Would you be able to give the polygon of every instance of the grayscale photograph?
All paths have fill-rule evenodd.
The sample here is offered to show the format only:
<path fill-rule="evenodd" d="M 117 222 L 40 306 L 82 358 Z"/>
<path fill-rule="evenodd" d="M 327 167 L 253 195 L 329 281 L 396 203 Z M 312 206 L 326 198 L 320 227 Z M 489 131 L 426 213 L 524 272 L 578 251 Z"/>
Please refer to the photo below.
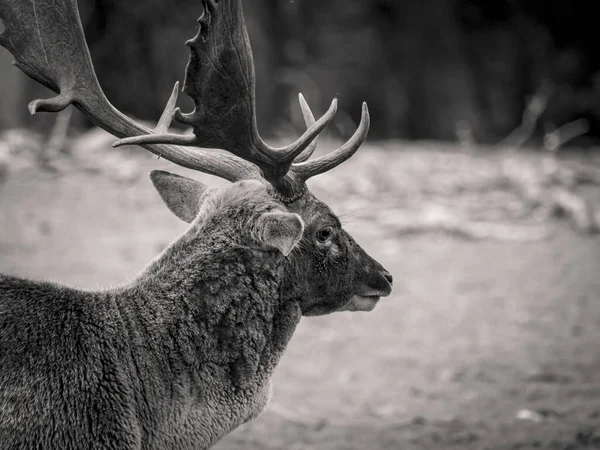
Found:
<path fill-rule="evenodd" d="M 597 16 L 591 1 L 479 0 L 0 0 L 0 450 L 569 450 L 600 449 L 600 63 Z"/>

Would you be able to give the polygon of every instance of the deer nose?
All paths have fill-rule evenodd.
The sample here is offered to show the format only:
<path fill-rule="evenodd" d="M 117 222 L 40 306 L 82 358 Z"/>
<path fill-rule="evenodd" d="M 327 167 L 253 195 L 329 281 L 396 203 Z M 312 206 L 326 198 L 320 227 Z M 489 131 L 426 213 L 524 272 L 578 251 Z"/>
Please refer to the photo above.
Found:
<path fill-rule="evenodd" d="M 382 274 L 384 277 L 390 284 L 391 286 L 393 283 L 393 277 L 387 270 L 383 270 L 382 273 Z"/>

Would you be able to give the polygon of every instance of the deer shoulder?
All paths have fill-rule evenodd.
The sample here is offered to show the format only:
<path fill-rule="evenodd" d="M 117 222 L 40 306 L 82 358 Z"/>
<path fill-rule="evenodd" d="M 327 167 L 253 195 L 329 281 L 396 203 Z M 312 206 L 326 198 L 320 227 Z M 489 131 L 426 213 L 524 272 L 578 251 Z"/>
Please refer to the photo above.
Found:
<path fill-rule="evenodd" d="M 226 189 L 185 192 L 190 209 L 197 208 L 189 230 L 171 245 L 130 284 L 114 290 L 87 292 L 47 283 L 0 275 L 0 442 L 13 442 L 16 448 L 32 448 L 34 441 L 68 447 L 73 437 L 82 447 L 96 436 L 114 440 L 125 449 L 144 440 L 152 443 L 152 448 L 169 448 L 174 437 L 165 430 L 177 432 L 180 448 L 202 448 L 245 421 L 257 416 L 268 403 L 269 379 L 302 314 L 298 305 L 279 295 L 285 274 L 283 260 L 301 240 L 304 226 L 300 217 L 272 198 L 265 186 L 257 182 L 239 182 Z M 185 189 L 177 181 L 190 181 L 170 174 L 155 174 L 154 179 L 162 179 L 163 195 L 179 215 L 181 202 L 173 200 Z"/>

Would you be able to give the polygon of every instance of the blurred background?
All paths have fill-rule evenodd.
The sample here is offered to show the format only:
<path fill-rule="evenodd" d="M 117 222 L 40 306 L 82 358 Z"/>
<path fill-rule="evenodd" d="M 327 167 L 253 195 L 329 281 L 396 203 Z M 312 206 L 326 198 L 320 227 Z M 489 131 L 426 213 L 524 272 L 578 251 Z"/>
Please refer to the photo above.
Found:
<path fill-rule="evenodd" d="M 322 450 L 600 448 L 600 116 L 600 60 L 593 2 L 513 0 L 244 0 L 244 6 L 257 72 L 257 112 L 260 131 L 271 142 L 288 142 L 305 129 L 296 94 L 302 92 L 315 113 L 321 115 L 336 95 L 340 101 L 339 112 L 320 140 L 318 153 L 330 152 L 351 136 L 359 122 L 361 101 L 368 101 L 372 119 L 369 140 L 354 157 L 333 171 L 310 180 L 310 189 L 339 213 L 343 223 L 360 244 L 395 276 L 394 293 L 369 314 L 339 314 L 303 320 L 275 376 L 275 393 L 269 408 L 259 419 L 238 429 L 216 447 L 222 450 L 263 449 Z M 165 208 L 147 180 L 147 171 L 159 168 L 185 174 L 217 186 L 225 181 L 181 169 L 138 148 L 111 148 L 114 138 L 90 125 L 77 111 L 29 116 L 26 105 L 33 99 L 53 95 L 11 66 L 12 56 L 0 47 L 0 272 L 95 288 L 125 283 L 186 228 Z M 189 52 L 183 43 L 195 34 L 202 6 L 198 0 L 127 2 L 112 0 L 79 0 L 81 17 L 100 83 L 115 107 L 150 125 L 157 120 L 176 80 L 182 81 Z M 193 107 L 184 94 L 178 102 L 185 112 Z"/>
<path fill-rule="evenodd" d="M 324 110 L 333 96 L 339 96 L 342 112 L 338 116 L 339 133 L 344 134 L 360 116 L 359 102 L 368 101 L 374 118 L 370 138 L 438 139 L 456 141 L 457 133 L 469 131 L 478 142 L 497 142 L 519 126 L 528 97 L 542 90 L 549 101 L 540 119 L 540 133 L 544 127 L 556 127 L 580 117 L 589 121 L 589 138 L 600 135 L 600 57 L 596 49 L 595 16 L 592 3 L 582 0 L 542 2 L 531 0 L 423 0 L 419 1 L 361 0 L 257 0 L 246 4 L 245 10 L 256 61 L 259 123 L 264 134 L 276 132 L 291 124 L 300 125 L 296 94 L 302 91 L 316 110 Z M 198 1 L 179 1 L 176 15 L 168 1 L 122 2 L 115 0 L 81 0 L 79 4 L 88 42 L 101 84 L 117 107 L 141 119 L 156 120 L 175 80 L 181 80 L 188 54 L 182 44 L 194 34 L 195 24 L 188 19 L 198 15 Z M 28 121 L 25 105 L 38 88 L 10 68 L 11 58 L 4 50 L 0 62 L 3 101 L 0 107 L 0 127 L 20 125 Z"/>

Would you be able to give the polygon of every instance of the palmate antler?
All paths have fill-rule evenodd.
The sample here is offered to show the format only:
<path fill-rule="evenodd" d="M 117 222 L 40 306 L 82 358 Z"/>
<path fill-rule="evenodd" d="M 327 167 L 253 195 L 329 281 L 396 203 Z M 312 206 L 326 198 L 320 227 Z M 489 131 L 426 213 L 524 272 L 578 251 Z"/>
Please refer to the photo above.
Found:
<path fill-rule="evenodd" d="M 204 12 L 200 18 L 198 34 L 185 44 L 190 47 L 190 59 L 187 67 L 184 90 L 195 103 L 194 112 L 184 115 L 175 107 L 178 89 L 176 85 L 156 128 L 151 130 L 127 117 L 113 107 L 102 92 L 95 74 L 83 33 L 75 0 L 0 0 L 0 15 L 6 28 L 0 36 L 0 43 L 16 57 L 16 65 L 28 75 L 58 93 L 55 98 L 32 101 L 29 106 L 30 112 L 42 111 L 57 112 L 72 104 L 85 114 L 92 122 L 121 139 L 114 145 L 137 144 L 179 165 L 235 181 L 243 179 L 264 179 L 271 183 L 283 198 L 291 201 L 301 193 L 308 178 L 331 169 L 352 156 L 366 138 L 369 126 L 369 113 L 364 103 L 360 125 L 351 139 L 337 150 L 320 158 L 308 160 L 315 148 L 318 135 L 333 118 L 337 108 L 337 100 L 333 101 L 328 111 L 317 122 L 300 94 L 300 103 L 308 129 L 297 141 L 283 148 L 272 148 L 262 140 L 257 129 L 255 111 L 255 78 L 252 54 L 244 21 L 241 0 L 203 0 Z M 167 133 L 172 119 L 191 126 L 194 135 L 179 135 Z M 228 150 L 230 155 L 202 149 L 181 147 L 189 145 Z"/>

